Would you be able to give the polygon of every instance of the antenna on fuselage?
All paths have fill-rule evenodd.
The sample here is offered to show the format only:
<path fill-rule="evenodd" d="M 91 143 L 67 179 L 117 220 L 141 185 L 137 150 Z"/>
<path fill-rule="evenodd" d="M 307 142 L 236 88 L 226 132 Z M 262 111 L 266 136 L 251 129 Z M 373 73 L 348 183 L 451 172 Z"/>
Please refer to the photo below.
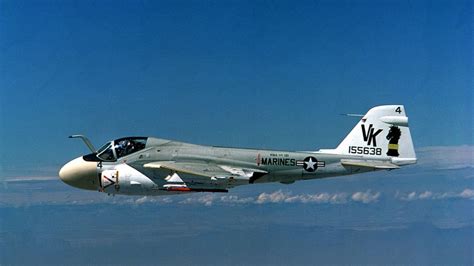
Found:
<path fill-rule="evenodd" d="M 362 117 L 365 115 L 361 114 L 356 114 L 351 113 L 347 114 L 340 114 L 340 115 L 352 117 Z"/>
<path fill-rule="evenodd" d="M 96 150 L 95 148 L 88 138 L 83 135 L 72 135 L 68 137 L 71 138 L 79 138 L 83 140 L 83 141 L 86 145 L 93 153 L 97 151 Z"/>

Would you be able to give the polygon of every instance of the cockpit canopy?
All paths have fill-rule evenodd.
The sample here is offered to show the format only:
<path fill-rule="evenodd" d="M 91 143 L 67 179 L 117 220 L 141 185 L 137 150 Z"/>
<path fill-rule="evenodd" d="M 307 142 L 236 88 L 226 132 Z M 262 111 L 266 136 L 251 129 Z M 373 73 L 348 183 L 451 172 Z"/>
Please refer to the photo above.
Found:
<path fill-rule="evenodd" d="M 112 141 L 107 143 L 98 150 L 96 154 L 97 158 L 103 161 L 115 161 L 120 158 L 144 149 L 148 138 L 146 137 L 127 137 Z"/>

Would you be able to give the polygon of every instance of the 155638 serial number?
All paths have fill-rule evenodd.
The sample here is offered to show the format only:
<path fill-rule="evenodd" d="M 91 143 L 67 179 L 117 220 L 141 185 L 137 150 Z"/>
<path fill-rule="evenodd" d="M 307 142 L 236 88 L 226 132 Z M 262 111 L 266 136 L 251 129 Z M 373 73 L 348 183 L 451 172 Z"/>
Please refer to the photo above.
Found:
<path fill-rule="evenodd" d="M 348 152 L 351 154 L 356 154 L 373 155 L 382 155 L 382 148 L 367 147 L 355 146 L 349 146 L 349 148 Z"/>

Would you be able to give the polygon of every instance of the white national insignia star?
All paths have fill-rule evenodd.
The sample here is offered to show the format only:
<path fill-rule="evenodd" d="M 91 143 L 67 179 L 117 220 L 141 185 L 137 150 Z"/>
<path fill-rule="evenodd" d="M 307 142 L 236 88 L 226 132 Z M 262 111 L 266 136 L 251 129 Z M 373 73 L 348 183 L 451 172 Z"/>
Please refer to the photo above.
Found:
<path fill-rule="evenodd" d="M 313 162 L 311 157 L 310 159 L 309 157 L 309 161 L 305 162 L 307 161 L 303 162 L 306 164 L 306 168 L 309 169 L 313 169 L 313 170 L 315 169 L 314 166 L 316 163 L 317 162 Z"/>

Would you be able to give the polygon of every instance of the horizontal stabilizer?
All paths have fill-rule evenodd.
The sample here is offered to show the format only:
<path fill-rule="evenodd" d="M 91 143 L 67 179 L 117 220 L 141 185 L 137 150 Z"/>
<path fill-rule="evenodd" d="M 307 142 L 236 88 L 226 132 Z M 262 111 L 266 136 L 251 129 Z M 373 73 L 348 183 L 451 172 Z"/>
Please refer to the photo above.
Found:
<path fill-rule="evenodd" d="M 360 160 L 342 159 L 341 162 L 343 166 L 348 166 L 363 167 L 375 169 L 396 169 L 400 168 L 399 166 L 392 163 L 388 161 L 370 160 Z"/>

